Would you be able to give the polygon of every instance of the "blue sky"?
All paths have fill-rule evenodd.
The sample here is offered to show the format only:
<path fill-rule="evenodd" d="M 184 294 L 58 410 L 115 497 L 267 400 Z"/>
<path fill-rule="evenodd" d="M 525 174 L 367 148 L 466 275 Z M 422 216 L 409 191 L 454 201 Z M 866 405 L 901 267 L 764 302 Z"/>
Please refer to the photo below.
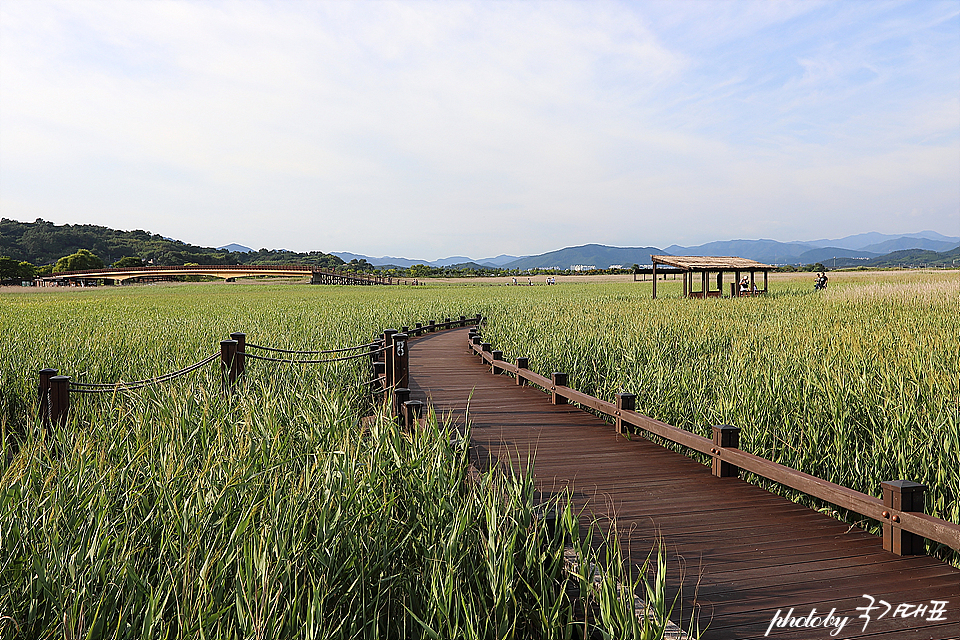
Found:
<path fill-rule="evenodd" d="M 0 6 L 0 215 L 8 218 L 138 228 L 207 246 L 236 242 L 255 248 L 337 251 L 434 259 L 454 255 L 532 254 L 589 242 L 623 246 L 690 245 L 733 238 L 803 240 L 875 231 L 894 234 L 927 230 L 960 236 L 960 2 L 948 2 L 367 2 L 141 2 L 5 0 Z"/>

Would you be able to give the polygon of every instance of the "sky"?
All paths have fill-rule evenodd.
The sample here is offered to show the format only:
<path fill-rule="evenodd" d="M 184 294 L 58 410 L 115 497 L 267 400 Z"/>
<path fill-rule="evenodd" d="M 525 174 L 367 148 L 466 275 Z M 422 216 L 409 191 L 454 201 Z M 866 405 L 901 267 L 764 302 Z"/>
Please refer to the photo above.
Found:
<path fill-rule="evenodd" d="M 236 242 L 249 247 L 433 259 L 452 256 L 530 255 L 585 243 L 664 247 L 733 239 L 813 240 L 873 231 L 892 234 L 930 230 L 960 236 L 960 2 L 813 1 L 540 2 L 234 1 L 227 2 L 3 0 L 0 4 L 0 215 L 10 219 L 141 229 L 207 247 Z"/>

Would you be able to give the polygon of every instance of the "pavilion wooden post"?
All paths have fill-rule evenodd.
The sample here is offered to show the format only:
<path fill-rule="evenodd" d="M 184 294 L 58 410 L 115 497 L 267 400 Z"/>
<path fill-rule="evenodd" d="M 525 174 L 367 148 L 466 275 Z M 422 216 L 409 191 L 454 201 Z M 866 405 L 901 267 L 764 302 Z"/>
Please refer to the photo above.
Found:
<path fill-rule="evenodd" d="M 526 357 L 517 357 L 516 360 L 516 366 L 518 369 L 529 369 L 529 359 Z M 516 386 L 522 386 L 526 385 L 526 379 L 518 372 L 516 379 Z"/>
<path fill-rule="evenodd" d="M 755 273 L 752 269 L 750 272 L 750 290 L 752 296 L 754 288 L 755 280 Z"/>
<path fill-rule="evenodd" d="M 708 275 L 706 270 L 702 270 L 702 286 L 701 297 L 705 300 L 707 296 L 708 284 Z"/>
<path fill-rule="evenodd" d="M 883 501 L 885 507 L 907 512 L 924 512 L 926 485 L 906 480 L 882 481 Z M 890 516 L 888 511 L 884 511 L 883 534 L 883 549 L 899 555 L 925 555 L 925 541 L 923 537 L 900 529 L 900 517 L 896 515 Z"/>
<path fill-rule="evenodd" d="M 742 273 L 738 270 L 734 272 L 735 274 L 735 278 L 734 283 L 735 289 L 731 289 L 731 291 L 737 290 L 737 296 L 739 296 L 739 291 L 740 273 Z M 733 294 L 732 297 L 734 297 Z"/>
<path fill-rule="evenodd" d="M 739 477 L 739 467 L 726 462 L 720 459 L 720 454 L 721 448 L 739 448 L 739 436 L 741 429 L 738 427 L 727 425 L 716 425 L 712 427 L 714 449 L 712 450 L 715 455 L 712 465 L 712 472 L 714 476 L 721 477 Z"/>
<path fill-rule="evenodd" d="M 616 394 L 616 409 L 615 426 L 617 434 L 623 434 L 623 423 L 621 415 L 621 411 L 634 411 L 636 398 L 635 394 L 621 392 Z"/>
<path fill-rule="evenodd" d="M 723 281 L 723 270 L 717 272 L 717 288 L 720 298 L 723 294 L 723 289 L 722 285 Z"/>
<path fill-rule="evenodd" d="M 763 290 L 764 294 L 766 294 L 768 290 L 768 271 L 766 270 L 765 269 L 763 273 L 764 277 L 764 283 Z"/>
<path fill-rule="evenodd" d="M 653 279 L 652 292 L 652 298 L 656 300 L 657 294 L 657 261 L 653 259 L 652 270 Z"/>
<path fill-rule="evenodd" d="M 552 404 L 557 405 L 567 404 L 568 402 L 567 398 L 561 395 L 558 395 L 556 391 L 556 387 L 567 386 L 568 381 L 568 377 L 567 373 L 559 372 L 554 372 L 552 375 L 552 383 L 553 389 L 551 389 L 552 395 Z"/>

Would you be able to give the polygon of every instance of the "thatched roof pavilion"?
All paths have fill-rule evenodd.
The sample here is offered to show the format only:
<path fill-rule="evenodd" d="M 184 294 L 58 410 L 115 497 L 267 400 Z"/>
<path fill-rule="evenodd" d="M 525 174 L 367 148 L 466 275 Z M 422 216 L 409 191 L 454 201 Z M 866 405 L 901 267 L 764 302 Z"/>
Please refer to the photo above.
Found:
<path fill-rule="evenodd" d="M 656 298 L 657 266 L 662 265 L 681 270 L 683 279 L 683 296 L 699 298 L 712 297 L 723 297 L 723 272 L 733 272 L 734 279 L 730 286 L 730 297 L 766 294 L 768 289 L 768 273 L 776 267 L 740 257 L 684 256 L 651 256 L 653 265 L 653 298 Z M 743 292 L 738 285 L 742 273 L 749 273 L 749 289 Z M 756 286 L 755 274 L 763 272 L 763 289 Z M 699 291 L 693 291 L 696 272 L 700 274 L 701 285 Z M 715 274 L 716 289 L 711 291 L 712 275 Z"/>

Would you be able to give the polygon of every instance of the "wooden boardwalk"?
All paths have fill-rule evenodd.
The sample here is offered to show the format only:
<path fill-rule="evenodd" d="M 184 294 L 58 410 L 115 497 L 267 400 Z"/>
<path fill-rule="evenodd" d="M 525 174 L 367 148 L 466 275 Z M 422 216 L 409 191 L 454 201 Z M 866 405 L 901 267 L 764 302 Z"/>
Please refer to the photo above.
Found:
<path fill-rule="evenodd" d="M 439 414 L 451 415 L 456 425 L 464 425 L 469 404 L 472 455 L 517 463 L 535 453 L 537 486 L 546 493 L 569 487 L 578 503 L 606 523 L 615 516 L 623 548 L 641 563 L 661 536 L 669 555 L 671 598 L 679 587 L 683 618 L 673 620 L 685 628 L 691 613 L 696 614 L 707 639 L 747 639 L 767 637 L 784 639 L 861 638 L 946 640 L 960 638 L 960 570 L 925 556 L 899 556 L 883 551 L 881 539 L 734 478 L 716 478 L 707 466 L 634 435 L 631 441 L 617 435 L 610 424 L 571 405 L 551 405 L 550 396 L 535 388 L 516 385 L 512 375 L 493 375 L 467 347 L 467 329 L 428 334 L 410 342 L 410 397 L 431 403 Z M 833 628 L 769 627 L 776 614 L 806 619 L 815 607 L 814 616 L 848 617 L 842 632 L 831 636 Z M 924 613 L 903 618 L 904 613 L 918 614 L 917 604 L 927 606 Z M 864 612 L 871 602 L 867 595 L 875 599 L 877 610 Z M 882 618 L 885 608 L 881 600 L 893 605 Z M 869 612 L 870 620 L 858 617 Z"/>

